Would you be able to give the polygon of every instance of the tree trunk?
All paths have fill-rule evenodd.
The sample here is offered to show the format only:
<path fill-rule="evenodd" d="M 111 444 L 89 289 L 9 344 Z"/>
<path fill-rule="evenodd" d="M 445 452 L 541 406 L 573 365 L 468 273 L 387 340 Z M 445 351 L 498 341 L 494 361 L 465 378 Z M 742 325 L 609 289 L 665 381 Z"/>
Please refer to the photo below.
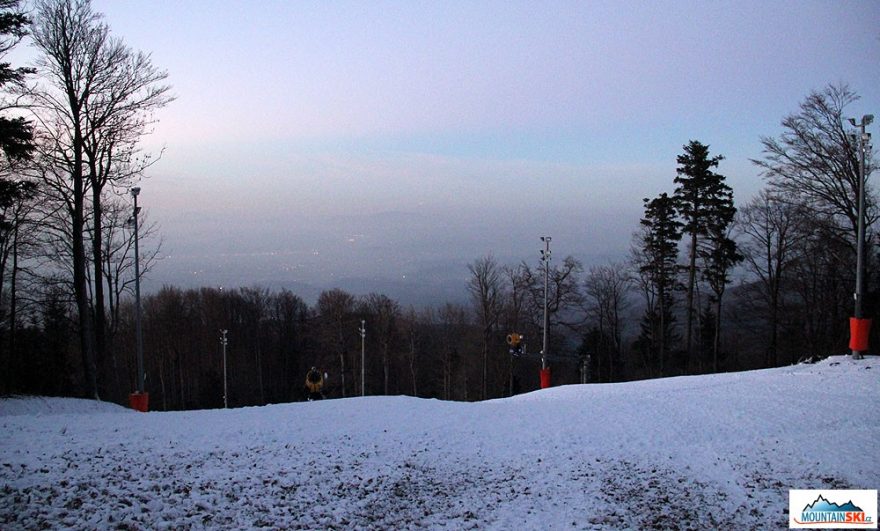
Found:
<path fill-rule="evenodd" d="M 778 330 L 779 326 L 778 309 L 778 301 L 776 296 L 771 297 L 770 320 L 770 338 L 768 367 L 776 367 L 778 364 Z"/>
<path fill-rule="evenodd" d="M 102 371 L 102 386 L 107 384 L 103 381 L 106 358 L 106 319 L 104 294 L 103 253 L 103 232 L 102 219 L 103 215 L 101 199 L 101 189 L 93 173 L 90 179 L 92 185 L 93 217 L 92 245 L 94 276 L 94 316 L 95 356 L 96 369 Z"/>
<path fill-rule="evenodd" d="M 164 358 L 159 358 L 159 369 L 158 371 L 160 383 L 160 387 L 162 395 L 162 405 L 163 411 L 167 411 L 167 396 L 165 383 L 164 368 Z"/>
<path fill-rule="evenodd" d="M 177 363 L 177 368 L 180 393 L 180 405 L 181 409 L 187 409 L 186 399 L 185 384 L 185 378 L 183 368 L 183 364 L 181 358 L 181 353 L 176 347 L 174 348 L 175 360 Z"/>
<path fill-rule="evenodd" d="M 388 359 L 389 355 L 388 348 L 387 344 L 383 346 L 383 381 L 384 379 L 383 387 L 384 395 L 388 396 L 389 392 L 389 364 Z"/>
<path fill-rule="evenodd" d="M 443 380 L 443 392 L 444 400 L 450 400 L 450 395 L 452 379 L 451 352 L 448 347 L 444 347 Z"/>
<path fill-rule="evenodd" d="M 693 317 L 694 293 L 696 274 L 697 235 L 695 231 L 691 236 L 691 243 L 689 253 L 688 282 L 686 308 L 686 341 L 685 345 L 686 349 L 687 365 L 689 370 L 692 364 L 692 359 Z"/>
<path fill-rule="evenodd" d="M 18 262 L 18 247 L 19 225 L 19 220 L 16 220 L 13 233 L 12 252 L 12 266 L 10 282 L 10 335 L 9 339 L 10 357 L 15 355 L 16 349 L 17 321 L 17 284 Z"/>
<path fill-rule="evenodd" d="M 85 383 L 84 395 L 88 398 L 99 399 L 97 384 L 96 364 L 94 346 L 94 330 L 87 286 L 85 249 L 83 238 L 85 225 L 84 214 L 83 139 L 80 124 L 75 121 L 73 146 L 74 158 L 73 171 L 71 177 L 73 181 L 74 208 L 72 214 L 72 239 L 74 292 L 79 320 L 79 329 L 81 353 L 83 364 Z M 74 110 L 79 108 L 72 96 L 70 105 Z"/>
<path fill-rule="evenodd" d="M 412 380 L 412 384 L 413 396 L 418 396 L 417 387 L 417 382 L 415 364 L 416 355 L 415 342 L 411 337 L 410 344 L 410 371 Z"/>
<path fill-rule="evenodd" d="M 665 319 L 665 294 L 661 293 L 658 299 L 658 303 L 660 311 L 659 322 L 660 327 L 658 336 L 659 354 L 659 359 L 660 377 L 665 376 L 664 360 L 666 348 L 665 327 L 666 326 Z"/>
<path fill-rule="evenodd" d="M 345 343 L 341 324 L 338 323 L 338 334 L 337 336 L 339 348 L 340 372 L 341 395 L 343 399 L 347 397 L 346 390 L 346 382 L 345 375 L 346 371 L 345 356 Z"/>
<path fill-rule="evenodd" d="M 488 368 L 489 340 L 490 340 L 488 331 L 484 331 L 483 343 L 481 377 L 481 400 L 487 400 L 487 392 Z"/>
<path fill-rule="evenodd" d="M 719 366 L 718 361 L 720 346 L 721 324 L 722 294 L 718 293 L 716 295 L 716 314 L 714 335 L 713 342 L 713 373 L 719 373 Z"/>
<path fill-rule="evenodd" d="M 259 394 L 260 404 L 265 405 L 266 403 L 264 390 L 264 386 L 262 366 L 262 355 L 260 343 L 260 329 L 259 324 L 257 324 L 256 339 L 256 360 L 257 379 Z"/>

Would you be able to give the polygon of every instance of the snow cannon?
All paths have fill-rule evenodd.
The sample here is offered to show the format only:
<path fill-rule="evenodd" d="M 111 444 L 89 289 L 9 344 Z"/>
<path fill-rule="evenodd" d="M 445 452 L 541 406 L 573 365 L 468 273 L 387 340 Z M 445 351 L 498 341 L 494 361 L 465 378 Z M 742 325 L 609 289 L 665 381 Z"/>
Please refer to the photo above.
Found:
<path fill-rule="evenodd" d="M 506 340 L 509 346 L 509 352 L 513 355 L 517 356 L 523 354 L 524 350 L 524 344 L 522 343 L 523 337 L 519 333 L 513 332 L 507 335 Z"/>

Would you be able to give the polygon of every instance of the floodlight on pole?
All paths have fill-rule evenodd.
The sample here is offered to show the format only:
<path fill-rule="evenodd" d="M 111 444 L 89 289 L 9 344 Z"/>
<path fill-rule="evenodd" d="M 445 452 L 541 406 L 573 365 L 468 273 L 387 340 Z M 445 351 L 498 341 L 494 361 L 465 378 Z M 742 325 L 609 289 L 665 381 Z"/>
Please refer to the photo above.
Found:
<path fill-rule="evenodd" d="M 222 352 L 223 372 L 223 396 L 224 408 L 228 408 L 227 372 L 227 349 L 228 341 L 227 336 L 228 330 L 222 329 L 220 331 L 221 335 L 220 340 Z"/>
<path fill-rule="evenodd" d="M 137 373 L 138 393 L 142 395 L 145 391 L 145 381 L 143 353 L 142 326 L 142 316 L 140 290 L 140 273 L 139 250 L 139 217 L 138 196 L 141 190 L 140 187 L 133 187 L 130 191 L 134 201 L 134 209 L 132 218 L 134 227 L 134 248 L 135 282 L 136 326 L 136 335 Z"/>
<path fill-rule="evenodd" d="M 856 267 L 856 284 L 854 296 L 854 322 L 858 330 L 858 338 L 852 337 L 850 342 L 851 354 L 854 359 L 860 359 L 862 356 L 861 352 L 867 349 L 867 329 L 862 327 L 870 327 L 870 321 L 865 320 L 863 314 L 864 282 L 864 264 L 865 218 L 866 173 L 865 160 L 870 134 L 864 129 L 873 122 L 874 116 L 869 114 L 863 116 L 860 124 L 853 118 L 849 119 L 850 124 L 861 130 L 858 139 L 859 159 L 858 192 L 857 260 Z"/>
<path fill-rule="evenodd" d="M 365 325 L 365 320 L 361 320 L 361 325 L 359 329 L 361 340 L 361 382 L 362 397 L 365 396 L 365 338 L 366 334 Z"/>
<path fill-rule="evenodd" d="M 549 271 L 551 256 L 550 246 L 551 236 L 542 236 L 541 240 L 545 245 L 545 249 L 541 250 L 541 259 L 544 264 L 544 304 L 543 309 L 544 313 L 543 320 L 543 344 L 541 353 L 542 357 L 542 369 L 547 369 L 548 343 L 549 317 L 548 308 L 549 278 Z"/>

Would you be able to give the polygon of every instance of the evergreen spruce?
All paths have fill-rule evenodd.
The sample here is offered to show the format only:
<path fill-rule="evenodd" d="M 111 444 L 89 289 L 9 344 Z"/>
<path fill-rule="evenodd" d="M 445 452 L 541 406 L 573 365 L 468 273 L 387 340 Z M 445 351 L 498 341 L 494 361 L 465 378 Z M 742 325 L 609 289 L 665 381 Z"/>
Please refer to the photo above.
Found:
<path fill-rule="evenodd" d="M 655 304 L 647 308 L 645 320 L 642 326 L 642 344 L 649 343 L 656 356 L 661 376 L 666 370 L 665 363 L 671 343 L 673 321 L 671 312 L 674 302 L 673 293 L 676 285 L 678 248 L 678 243 L 682 237 L 681 226 L 673 198 L 664 193 L 652 200 L 644 199 L 646 213 L 640 223 L 642 227 L 640 272 L 648 278 L 653 291 Z"/>
<path fill-rule="evenodd" d="M 683 221 L 683 232 L 689 236 L 686 293 L 686 330 L 685 347 L 689 366 L 693 364 L 693 327 L 697 273 L 697 260 L 700 254 L 700 244 L 714 239 L 715 243 L 708 246 L 712 248 L 718 245 L 725 248 L 727 244 L 720 244 L 735 214 L 732 189 L 725 183 L 725 177 L 713 171 L 725 157 L 721 156 L 709 157 L 709 146 L 693 140 L 684 146 L 684 153 L 676 158 L 678 163 L 677 176 L 674 181 L 677 186 L 674 196 L 676 208 Z"/>
<path fill-rule="evenodd" d="M 30 68 L 14 68 L 8 63 L 3 60 L 8 52 L 26 35 L 30 20 L 20 9 L 20 0 L 0 0 L 0 89 L 8 90 L 9 86 L 22 83 L 27 75 L 35 71 Z M 0 116 L 0 148 L 5 156 L 4 171 L 8 169 L 9 164 L 14 161 L 28 159 L 34 149 L 33 138 L 33 130 L 31 124 L 20 117 Z M 8 101 L 3 101 L 1 106 L 4 110 L 16 106 Z"/>

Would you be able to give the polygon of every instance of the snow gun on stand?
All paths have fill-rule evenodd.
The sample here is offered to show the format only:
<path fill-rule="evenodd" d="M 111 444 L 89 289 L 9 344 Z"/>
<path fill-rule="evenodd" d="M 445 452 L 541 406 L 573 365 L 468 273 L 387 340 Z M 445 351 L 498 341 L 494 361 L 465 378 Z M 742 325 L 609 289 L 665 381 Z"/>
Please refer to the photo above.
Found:
<path fill-rule="evenodd" d="M 528 353 L 524 336 L 515 332 L 513 332 L 507 335 L 506 340 L 509 347 L 509 352 L 513 357 L 534 360 L 542 363 L 542 367 L 540 370 L 540 383 L 542 389 L 551 387 L 551 374 L 550 367 L 545 366 L 546 362 L 577 363 L 581 363 L 582 383 L 586 383 L 586 373 L 589 357 L 557 356 L 548 355 L 544 356 L 542 352 L 534 353 Z"/>
<path fill-rule="evenodd" d="M 542 367 L 540 370 L 540 386 L 542 390 L 551 386 L 551 375 L 550 368 L 545 366 L 547 359 L 542 353 L 528 353 L 526 347 L 523 336 L 515 332 L 513 332 L 507 335 L 507 342 L 509 346 L 509 351 L 512 356 L 519 358 L 534 359 L 542 362 Z"/>

